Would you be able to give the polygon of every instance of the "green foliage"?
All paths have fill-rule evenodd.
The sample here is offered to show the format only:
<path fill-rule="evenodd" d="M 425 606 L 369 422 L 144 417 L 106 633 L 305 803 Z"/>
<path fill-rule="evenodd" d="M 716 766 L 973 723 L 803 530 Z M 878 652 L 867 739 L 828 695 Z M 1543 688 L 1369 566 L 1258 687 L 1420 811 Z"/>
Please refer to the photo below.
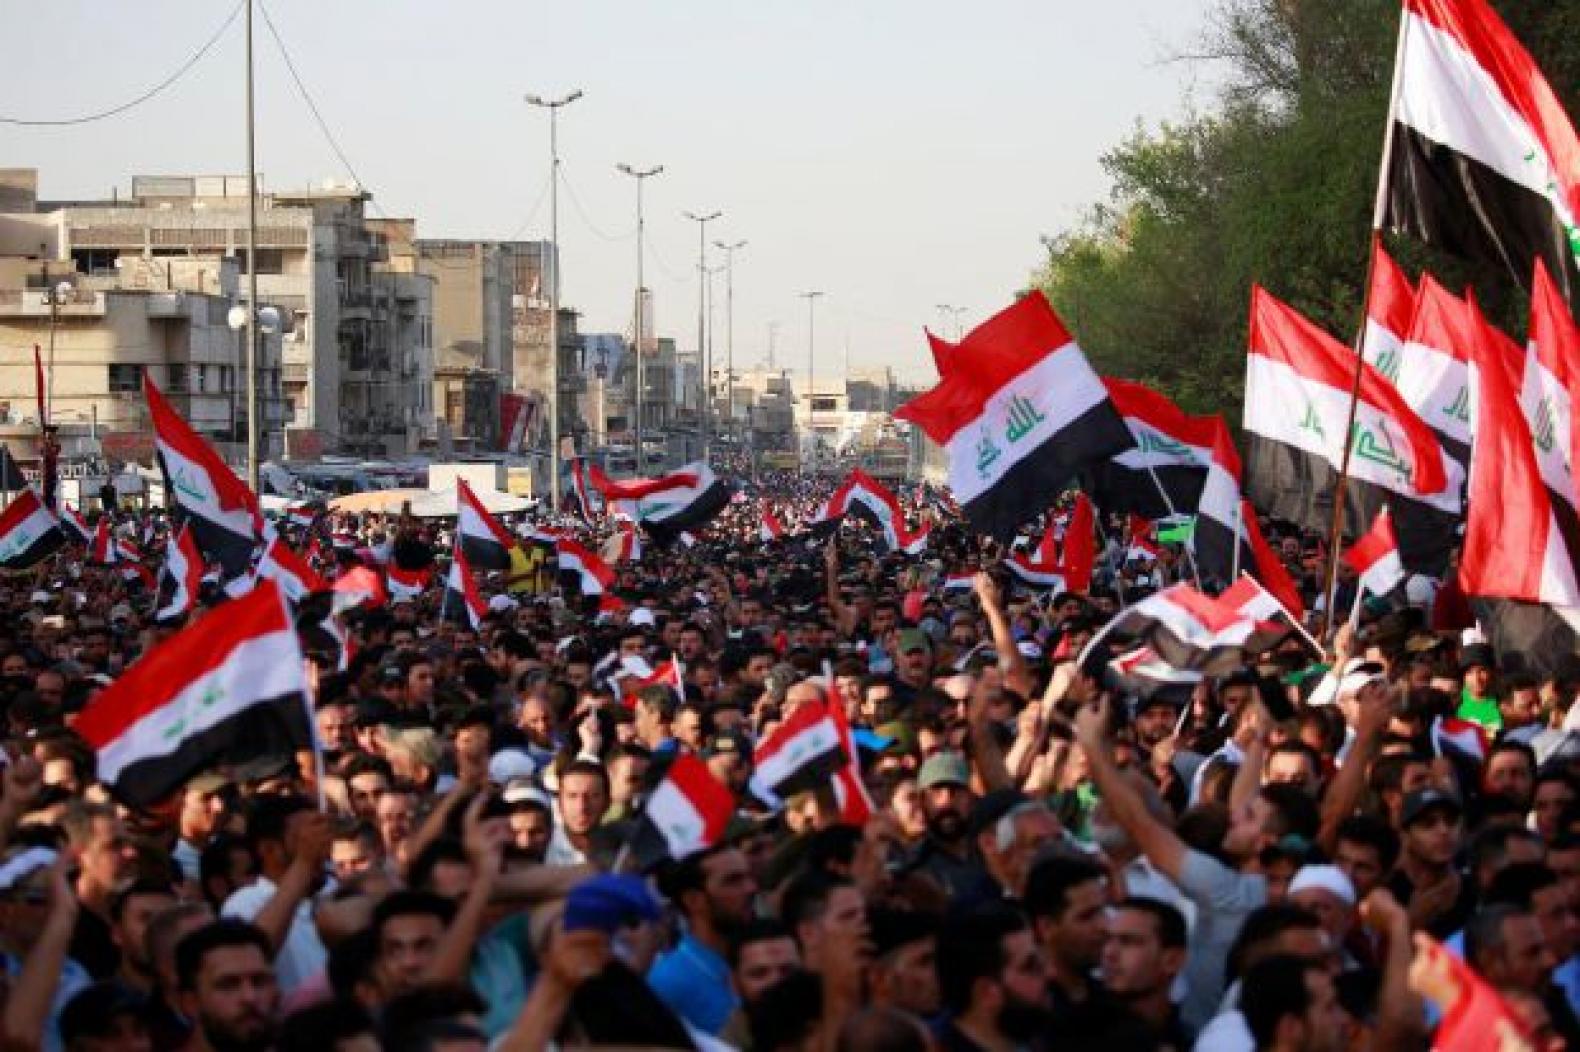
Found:
<path fill-rule="evenodd" d="M 1135 134 L 1103 158 L 1113 184 L 1109 201 L 1095 206 L 1079 229 L 1045 239 L 1047 259 L 1031 281 L 1046 293 L 1101 371 L 1155 384 L 1193 412 L 1222 412 L 1237 426 L 1243 387 L 1246 316 L 1251 286 L 1260 283 L 1348 342 L 1359 326 L 1374 201 L 1399 15 L 1399 0 L 1222 0 L 1193 59 L 1211 61 L 1226 77 L 1214 109 Z M 1536 56 L 1567 104 L 1580 88 L 1580 0 L 1534 4 L 1505 0 L 1497 5 Z M 1523 295 L 1501 270 L 1472 267 L 1405 240 L 1389 238 L 1389 247 L 1412 273 L 1427 266 L 1451 287 L 1473 285 L 1490 314 L 1513 331 L 1523 332 Z"/>

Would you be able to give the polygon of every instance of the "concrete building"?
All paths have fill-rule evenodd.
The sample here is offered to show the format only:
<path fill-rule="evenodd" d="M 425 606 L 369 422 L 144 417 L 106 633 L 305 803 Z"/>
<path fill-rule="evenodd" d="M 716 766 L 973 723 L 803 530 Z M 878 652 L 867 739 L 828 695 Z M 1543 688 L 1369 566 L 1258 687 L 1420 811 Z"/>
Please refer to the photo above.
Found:
<path fill-rule="evenodd" d="M 243 333 L 229 327 L 228 314 L 239 300 L 236 262 L 215 256 L 156 260 L 126 257 L 115 267 L 89 275 L 71 272 L 61 263 L 13 252 L 17 244 L 0 241 L 0 417 L 0 436 L 27 469 L 37 459 L 39 430 L 32 348 L 39 347 L 46 369 L 51 421 L 59 430 L 66 473 L 134 462 L 153 465 L 153 437 L 141 381 L 145 373 L 161 388 L 175 409 L 234 466 L 246 462 L 247 415 Z M 263 456 L 276 455 L 287 406 L 282 386 L 280 333 L 260 331 L 258 392 L 262 424 Z"/>
<path fill-rule="evenodd" d="M 370 195 L 353 185 L 332 181 L 301 191 L 259 191 L 257 266 L 260 301 L 288 311 L 293 320 L 283 346 L 282 389 L 290 405 L 286 428 L 286 452 L 305 457 L 331 451 L 395 457 L 415 449 L 431 413 L 432 331 L 431 283 L 419 275 L 379 266 L 388 260 L 387 238 L 369 224 L 364 210 Z M 34 201 L 31 217 L 15 212 L 0 218 L 0 233 L 53 230 L 44 254 L 90 276 L 112 273 L 119 260 L 165 260 L 217 256 L 237 259 L 242 273 L 236 288 L 246 290 L 247 180 L 239 176 L 134 177 L 128 198 L 81 202 Z M 14 187 L 0 199 L 21 203 Z"/>

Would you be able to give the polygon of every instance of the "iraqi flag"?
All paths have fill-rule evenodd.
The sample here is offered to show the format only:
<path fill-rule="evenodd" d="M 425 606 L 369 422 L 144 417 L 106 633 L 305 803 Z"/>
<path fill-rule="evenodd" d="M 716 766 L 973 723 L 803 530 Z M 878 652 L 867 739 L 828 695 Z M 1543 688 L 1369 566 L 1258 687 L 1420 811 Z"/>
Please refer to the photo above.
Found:
<path fill-rule="evenodd" d="M 467 481 L 461 478 L 457 484 L 457 536 L 460 545 L 465 551 L 468 562 L 477 569 L 502 570 L 511 568 L 510 552 L 516 543 L 514 536 L 491 515 L 478 499 Z"/>
<path fill-rule="evenodd" d="M 1379 237 L 1374 239 L 1371 267 L 1371 285 L 1367 300 L 1367 316 L 1362 341 L 1362 355 L 1380 374 L 1397 385 L 1402 353 L 1416 312 L 1417 292 L 1409 279 L 1384 248 Z"/>
<path fill-rule="evenodd" d="M 1356 604 L 1357 611 L 1364 595 L 1385 596 L 1404 583 L 1408 576 L 1400 557 L 1390 515 L 1385 507 L 1375 519 L 1371 529 L 1342 554 L 1342 559 L 1358 574 L 1359 582 Z"/>
<path fill-rule="evenodd" d="M 764 502 L 761 511 L 762 516 L 759 531 L 759 540 L 765 543 L 772 541 L 781 540 L 786 536 L 786 528 L 777 516 L 771 506 Z"/>
<path fill-rule="evenodd" d="M 204 563 L 189 526 L 184 524 L 166 546 L 165 559 L 159 576 L 158 605 L 155 615 L 155 621 L 164 622 L 180 618 L 195 609 L 201 589 L 204 570 Z"/>
<path fill-rule="evenodd" d="M 58 519 L 44 504 L 38 493 L 31 485 L 15 496 L 0 514 L 0 570 L 23 570 L 31 568 L 65 545 L 66 537 Z"/>
<path fill-rule="evenodd" d="M 582 544 L 568 537 L 561 537 L 557 543 L 556 550 L 560 574 L 575 576 L 581 596 L 602 596 L 614 587 L 616 575 L 606 562 Z"/>
<path fill-rule="evenodd" d="M 610 565 L 639 562 L 642 556 L 642 548 L 640 534 L 634 525 L 623 521 L 617 531 L 603 544 L 602 555 Z"/>
<path fill-rule="evenodd" d="M 1474 762 L 1478 767 L 1484 763 L 1490 750 L 1490 741 L 1487 729 L 1474 721 L 1450 717 L 1438 717 L 1432 722 L 1431 737 L 1434 753 L 1441 757 L 1457 757 Z"/>
<path fill-rule="evenodd" d="M 1468 258 L 1502 262 L 1517 284 L 1529 281 L 1536 259 L 1545 263 L 1566 300 L 1573 303 L 1580 288 L 1576 259 L 1580 188 L 1580 141 L 1557 95 L 1531 57 L 1486 0 L 1405 0 L 1390 148 L 1387 154 L 1385 223 Z"/>
<path fill-rule="evenodd" d="M 95 538 L 94 530 L 88 526 L 86 519 L 78 509 L 62 503 L 60 507 L 60 523 L 69 542 L 91 547 Z"/>
<path fill-rule="evenodd" d="M 842 824 L 862 828 L 877 810 L 876 806 L 862 779 L 859 751 L 852 728 L 842 705 L 836 699 L 826 703 L 826 709 L 837 731 L 847 762 L 835 773 L 832 784 Z"/>
<path fill-rule="evenodd" d="M 1269 516 L 1325 531 L 1331 522 L 1338 469 L 1343 462 L 1345 433 L 1356 366 L 1355 353 L 1258 286 L 1253 293 L 1245 399 L 1244 427 L 1248 453 L 1247 496 Z M 1462 508 L 1463 470 L 1443 449 L 1437 437 L 1375 368 L 1363 364 L 1345 503 L 1345 532 L 1358 537 L 1384 502 L 1392 507 L 1403 560 L 1411 571 L 1442 574 L 1454 547 Z"/>
<path fill-rule="evenodd" d="M 1220 419 L 1215 433 L 1210 465 L 1197 510 L 1196 524 L 1192 539 L 1194 561 L 1203 581 L 1213 587 L 1225 587 L 1234 580 L 1240 568 L 1250 569 L 1243 516 L 1244 504 L 1241 490 L 1242 468 L 1240 458 L 1227 428 Z M 1247 396 L 1247 413 L 1251 412 Z"/>
<path fill-rule="evenodd" d="M 432 568 L 405 569 L 392 562 L 384 566 L 388 592 L 392 600 L 401 599 L 416 601 L 427 588 L 432 576 Z"/>
<path fill-rule="evenodd" d="M 487 605 L 483 599 L 463 548 L 458 542 L 454 548 L 451 562 L 445 581 L 445 590 L 441 607 L 441 617 L 465 624 L 476 630 L 487 613 Z"/>
<path fill-rule="evenodd" d="M 111 525 L 110 517 L 107 513 L 100 516 L 95 526 L 88 552 L 88 561 L 99 566 L 112 566 L 118 561 L 118 553 Z"/>
<path fill-rule="evenodd" d="M 1059 492 L 1075 477 L 1135 445 L 1128 428 L 1087 359 L 1041 293 L 1035 291 L 976 328 L 950 353 L 938 385 L 901 407 L 895 416 L 912 422 L 948 451 L 950 486 L 971 524 L 1007 544 L 1023 524 L 1046 509 L 1049 495 Z"/>
<path fill-rule="evenodd" d="M 1134 513 L 1156 520 L 1197 506 L 1211 460 L 1217 418 L 1188 415 L 1167 398 L 1140 383 L 1104 377 L 1103 382 L 1136 444 L 1088 471 L 1084 486 L 1104 511 Z"/>
<path fill-rule="evenodd" d="M 822 786 L 849 762 L 836 722 L 822 702 L 807 702 L 798 707 L 772 734 L 759 743 L 754 753 L 754 781 L 779 798 Z"/>
<path fill-rule="evenodd" d="M 664 686 L 673 691 L 677 699 L 684 699 L 685 693 L 682 664 L 673 657 L 661 663 L 644 674 L 631 673 L 619 676 L 619 687 L 622 703 L 628 708 L 634 708 L 639 693 L 644 689 L 655 686 Z"/>
<path fill-rule="evenodd" d="M 974 589 L 975 574 L 971 572 L 962 572 L 948 574 L 942 584 L 942 591 L 947 594 L 970 594 Z"/>
<path fill-rule="evenodd" d="M 1534 441 L 1504 359 L 1503 349 L 1476 311 L 1481 336 L 1472 349 L 1472 377 L 1476 439 L 1472 453 L 1465 535 L 1459 565 L 1459 580 L 1466 596 L 1510 599 L 1566 608 L 1580 607 L 1580 583 L 1577 579 L 1575 553 L 1569 549 L 1554 509 L 1555 502 L 1542 479 Z"/>
<path fill-rule="evenodd" d="M 639 524 L 657 545 L 666 549 L 684 534 L 699 531 L 721 513 L 730 503 L 732 491 L 730 486 L 716 477 L 710 466 L 697 462 L 685 466 L 681 470 L 658 479 L 642 481 L 653 489 L 640 496 L 623 498 L 611 504 L 615 513 Z"/>
<path fill-rule="evenodd" d="M 74 722 L 73 729 L 96 751 L 98 776 L 121 801 L 144 809 L 168 797 L 194 775 L 207 769 L 289 758 L 313 745 L 309 698 L 302 651 L 283 596 L 274 582 L 265 581 L 242 597 L 224 605 L 223 614 L 206 616 L 154 648 L 93 700 Z"/>
<path fill-rule="evenodd" d="M 1449 292 L 1432 275 L 1424 275 L 1411 328 L 1401 351 L 1395 384 L 1405 401 L 1438 436 L 1446 451 L 1462 465 L 1467 464 L 1471 433 L 1469 372 L 1471 345 L 1478 336 L 1471 303 Z"/>
<path fill-rule="evenodd" d="M 712 775 L 704 761 L 689 753 L 677 753 L 669 764 L 662 780 L 648 797 L 641 811 L 629 845 L 631 854 L 639 869 L 645 872 L 665 861 L 680 861 L 722 843 L 736 808 L 734 796 L 729 789 Z"/>
<path fill-rule="evenodd" d="M 924 550 L 930 531 L 930 524 L 925 523 L 913 530 L 906 525 L 905 515 L 897 497 L 890 489 L 860 469 L 853 469 L 817 515 L 819 524 L 836 523 L 848 514 L 854 514 L 870 523 L 881 532 L 889 551 L 915 555 Z"/>
<path fill-rule="evenodd" d="M 226 465 L 212 447 L 175 412 L 144 370 L 143 386 L 155 433 L 156 448 L 169 501 L 193 522 L 198 548 L 222 567 L 226 577 L 234 578 L 247 572 L 261 535 L 262 518 L 255 495 Z"/>
<path fill-rule="evenodd" d="M 1121 611 L 1088 644 L 1079 661 L 1086 668 L 1094 655 L 1107 659 L 1100 643 L 1122 641 L 1150 647 L 1159 659 L 1175 669 L 1213 675 L 1227 674 L 1261 653 L 1278 645 L 1290 634 L 1288 628 L 1246 615 L 1230 603 L 1207 596 L 1184 583 L 1176 584 Z"/>
<path fill-rule="evenodd" d="M 286 544 L 282 538 L 276 536 L 270 540 L 254 572 L 254 582 L 266 579 L 274 581 L 288 601 L 294 604 L 300 603 L 311 594 L 328 590 L 330 586 L 303 558 Z"/>
<path fill-rule="evenodd" d="M 1037 591 L 1049 591 L 1057 594 L 1072 591 L 1063 563 L 1058 561 L 1041 561 L 1023 552 L 1015 552 L 1004 558 L 1004 566 L 1016 581 L 1027 588 Z"/>
<path fill-rule="evenodd" d="M 1205 678 L 1201 672 L 1177 669 L 1161 659 L 1150 646 L 1141 646 L 1115 657 L 1109 664 L 1110 669 L 1117 675 L 1127 690 L 1145 698 L 1171 690 L 1190 691 Z"/>
<path fill-rule="evenodd" d="M 590 522 L 602 511 L 602 500 L 596 489 L 589 484 L 588 469 L 585 460 L 577 459 L 572 462 L 570 471 L 571 481 L 570 491 L 578 512 L 584 519 Z"/>
<path fill-rule="evenodd" d="M 1125 562 L 1140 562 L 1151 563 L 1162 559 L 1163 550 L 1156 538 L 1155 524 L 1145 517 L 1133 513 L 1128 520 L 1128 544 L 1125 556 Z"/>
<path fill-rule="evenodd" d="M 1576 325 L 1544 265 L 1539 262 L 1533 282 L 1528 352 L 1519 390 L 1520 405 L 1532 435 L 1538 468 L 1552 502 L 1552 509 L 1572 553 L 1580 538 L 1580 486 L 1574 474 L 1580 467 L 1580 423 L 1573 414 L 1580 390 L 1580 328 Z"/>
<path fill-rule="evenodd" d="M 674 472 L 662 476 L 615 481 L 599 465 L 591 464 L 586 468 L 588 481 L 609 505 L 626 501 L 635 501 L 672 491 L 696 488 L 699 481 L 698 464 L 689 465 Z"/>

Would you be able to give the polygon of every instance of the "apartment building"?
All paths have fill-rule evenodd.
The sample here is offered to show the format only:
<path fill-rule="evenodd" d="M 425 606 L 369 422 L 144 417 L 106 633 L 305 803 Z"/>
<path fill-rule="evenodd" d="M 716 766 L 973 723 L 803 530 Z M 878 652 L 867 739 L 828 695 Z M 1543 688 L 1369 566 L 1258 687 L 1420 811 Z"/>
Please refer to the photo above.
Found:
<path fill-rule="evenodd" d="M 299 191 L 260 191 L 258 206 L 257 274 L 260 304 L 277 306 L 291 318 L 282 343 L 281 388 L 287 403 L 285 451 L 302 456 L 332 450 L 369 456 L 398 456 L 415 449 L 432 415 L 432 288 L 429 279 L 388 266 L 387 240 L 365 216 L 370 195 L 355 185 L 331 181 Z M 232 258 L 239 265 L 238 295 L 247 288 L 247 192 L 245 176 L 141 176 L 133 178 L 130 196 L 91 201 L 34 201 L 32 225 L 15 213 L 0 218 L 24 229 L 33 226 L 54 232 L 47 254 L 87 277 L 117 274 L 123 260 L 164 261 L 212 257 Z"/>

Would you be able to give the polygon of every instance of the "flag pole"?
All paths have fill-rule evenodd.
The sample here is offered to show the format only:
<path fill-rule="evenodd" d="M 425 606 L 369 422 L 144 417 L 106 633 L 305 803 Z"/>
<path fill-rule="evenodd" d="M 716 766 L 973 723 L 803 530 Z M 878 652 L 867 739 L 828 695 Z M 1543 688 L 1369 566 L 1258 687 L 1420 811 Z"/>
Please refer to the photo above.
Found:
<path fill-rule="evenodd" d="M 1102 515 L 1097 514 L 1094 506 L 1093 520 L 1104 547 L 1108 552 L 1107 561 L 1109 569 L 1114 578 L 1115 585 L 1121 606 L 1128 606 L 1123 583 L 1123 561 L 1122 556 L 1117 564 L 1109 543 L 1109 537 L 1101 522 Z"/>
<path fill-rule="evenodd" d="M 1327 652 L 1321 645 L 1300 622 L 1293 612 L 1288 610 L 1278 599 L 1264 588 L 1249 571 L 1242 571 L 1239 576 L 1248 580 L 1257 587 L 1259 591 L 1273 599 L 1285 613 L 1291 625 L 1312 648 L 1316 654 L 1322 655 Z"/>
<path fill-rule="evenodd" d="M 1364 373 L 1364 339 L 1370 310 L 1375 261 L 1386 211 L 1390 171 L 1393 153 L 1394 127 L 1402 86 L 1401 72 L 1407 49 L 1408 7 L 1401 3 L 1395 58 L 1391 81 L 1389 105 L 1385 121 L 1382 152 L 1369 241 L 1361 318 L 1354 343 L 1356 362 L 1344 434 L 1339 476 L 1335 484 L 1333 514 L 1329 533 L 1327 579 L 1323 634 L 1334 625 L 1333 608 L 1337 585 L 1337 571 L 1344 503 L 1353 444 L 1353 434 Z"/>

